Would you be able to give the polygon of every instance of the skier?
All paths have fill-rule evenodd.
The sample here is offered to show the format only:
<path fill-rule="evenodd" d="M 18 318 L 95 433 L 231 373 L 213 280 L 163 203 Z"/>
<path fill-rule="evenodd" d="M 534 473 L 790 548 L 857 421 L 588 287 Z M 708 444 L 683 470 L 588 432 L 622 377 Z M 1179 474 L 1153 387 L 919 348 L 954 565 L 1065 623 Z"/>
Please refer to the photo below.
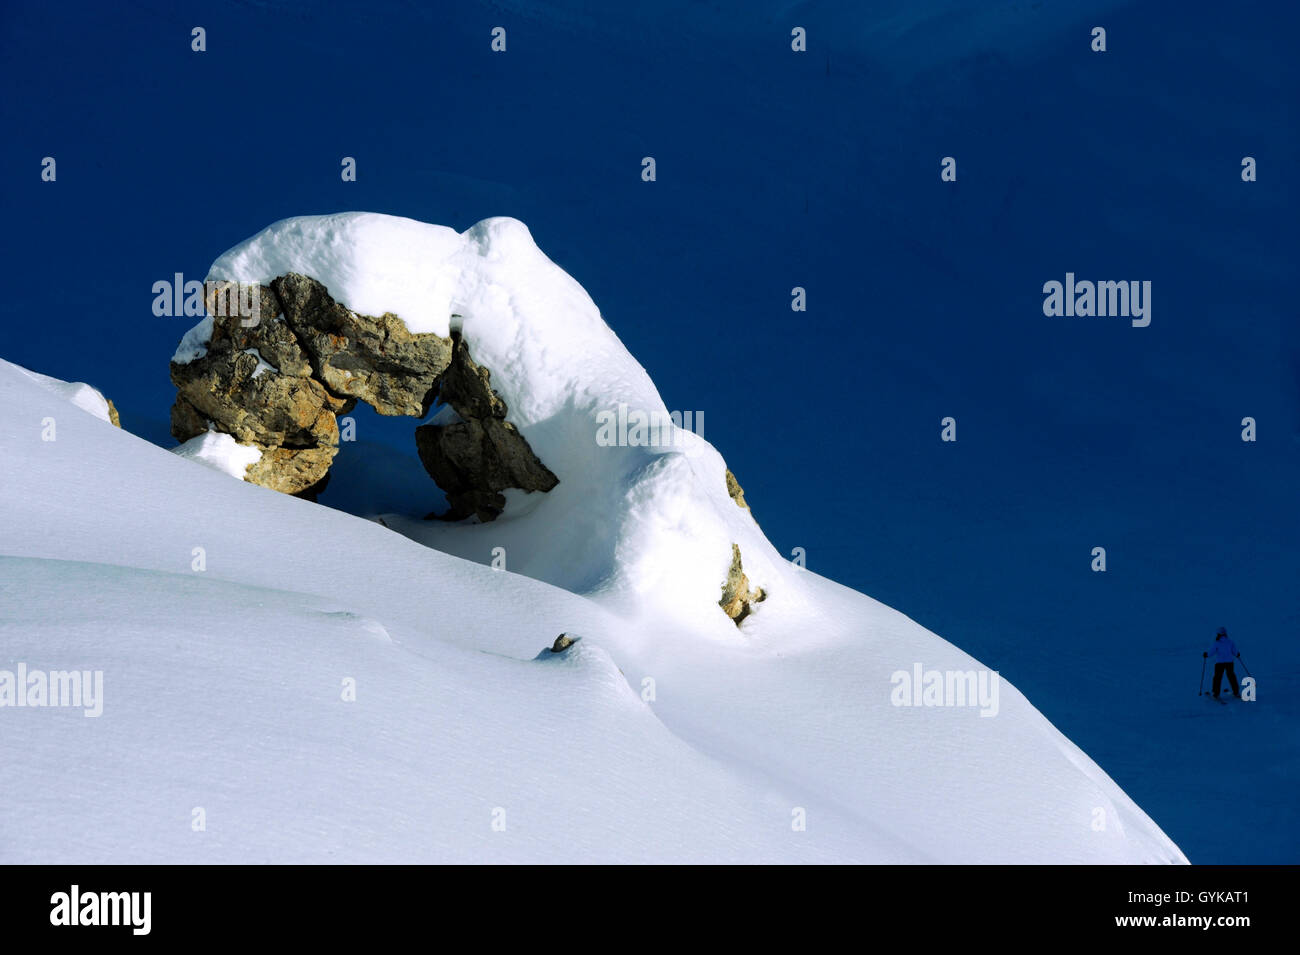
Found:
<path fill-rule="evenodd" d="M 1218 627 L 1215 642 L 1207 653 L 1203 653 L 1203 658 L 1212 657 L 1214 661 L 1214 668 L 1212 688 L 1214 699 L 1219 699 L 1222 678 L 1226 672 L 1234 697 L 1240 700 L 1240 691 L 1234 668 L 1234 659 L 1239 656 L 1234 643 L 1228 636 L 1225 627 Z"/>

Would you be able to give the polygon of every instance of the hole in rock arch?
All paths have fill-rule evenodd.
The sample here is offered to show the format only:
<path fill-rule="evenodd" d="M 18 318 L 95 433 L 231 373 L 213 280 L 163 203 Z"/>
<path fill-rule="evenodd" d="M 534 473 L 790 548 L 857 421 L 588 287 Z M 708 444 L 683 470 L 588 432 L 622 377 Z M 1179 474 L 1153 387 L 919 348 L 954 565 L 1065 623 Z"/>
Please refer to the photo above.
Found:
<path fill-rule="evenodd" d="M 330 471 L 329 483 L 317 499 L 317 503 L 368 519 L 383 514 L 397 514 L 420 519 L 431 512 L 444 513 L 448 508 L 445 494 L 428 474 L 418 456 L 414 433 L 417 426 L 430 420 L 442 406 L 436 401 L 425 418 L 381 415 L 364 402 L 358 402 L 353 411 L 339 417 L 340 430 L 345 429 L 344 419 L 351 417 L 355 423 L 355 441 L 341 441 Z"/>

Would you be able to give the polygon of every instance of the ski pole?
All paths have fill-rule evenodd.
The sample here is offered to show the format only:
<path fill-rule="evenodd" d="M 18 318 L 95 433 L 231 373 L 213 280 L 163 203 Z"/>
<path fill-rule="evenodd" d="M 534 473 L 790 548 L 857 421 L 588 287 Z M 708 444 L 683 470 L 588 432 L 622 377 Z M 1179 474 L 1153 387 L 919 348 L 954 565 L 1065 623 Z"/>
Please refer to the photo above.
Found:
<path fill-rule="evenodd" d="M 1198 696 L 1203 695 L 1203 687 L 1205 670 L 1207 659 L 1207 655 L 1203 653 L 1203 663 L 1200 681 L 1200 685 L 1198 689 Z"/>
<path fill-rule="evenodd" d="M 1241 658 L 1240 654 L 1238 652 L 1237 658 L 1242 664 L 1247 676 L 1253 678 L 1248 668 L 1244 662 Z"/>

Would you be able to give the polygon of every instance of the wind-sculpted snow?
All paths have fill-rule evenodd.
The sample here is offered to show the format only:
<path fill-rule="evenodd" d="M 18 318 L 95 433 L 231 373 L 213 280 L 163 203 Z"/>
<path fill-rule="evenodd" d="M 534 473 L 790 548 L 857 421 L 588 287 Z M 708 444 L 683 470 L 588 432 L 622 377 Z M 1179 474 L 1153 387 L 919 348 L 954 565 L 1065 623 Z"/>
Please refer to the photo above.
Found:
<path fill-rule="evenodd" d="M 747 509 L 732 500 L 725 462 L 711 444 L 673 419 L 646 372 L 626 350 L 581 286 L 541 252 L 524 223 L 508 218 L 486 219 L 463 233 L 386 215 L 353 213 L 280 221 L 221 256 L 210 269 L 209 281 L 267 284 L 286 274 L 306 275 L 325 285 L 334 300 L 352 311 L 401 317 L 411 332 L 459 336 L 509 411 L 507 420 L 559 483 L 531 481 L 542 493 L 504 490 L 505 514 L 489 525 L 444 525 L 421 520 L 424 512 L 384 515 L 388 526 L 438 549 L 482 562 L 501 557 L 509 569 L 607 602 L 626 614 L 666 615 L 710 638 L 731 641 L 759 628 L 761 614 L 799 608 L 796 572 L 769 544 Z M 759 602 L 721 601 L 737 551 Z M 639 418 L 653 425 L 628 439 L 626 420 Z M 454 469 L 434 467 L 431 473 L 455 475 Z M 456 515 L 475 511 L 462 503 Z"/>
<path fill-rule="evenodd" d="M 552 577 L 589 573 L 596 600 L 511 571 L 484 567 L 403 538 L 379 524 L 255 486 L 164 451 L 86 413 L 18 367 L 0 362 L 0 451 L 8 465 L 0 512 L 0 627 L 8 669 L 100 672 L 102 713 L 89 719 L 77 708 L 0 706 L 7 797 L 0 806 L 0 862 L 258 861 L 562 861 L 1183 862 L 1182 853 L 1108 777 L 1004 681 L 991 719 L 972 706 L 895 706 L 894 674 L 914 667 L 973 672 L 979 664 L 899 613 L 804 570 L 780 579 L 786 599 L 765 601 L 738 632 L 711 594 L 704 610 L 675 594 L 670 572 L 628 604 L 597 580 L 615 567 L 661 567 L 655 541 L 682 544 L 738 534 L 750 517 L 728 497 L 720 458 L 700 440 L 681 453 L 625 455 L 613 486 L 585 481 L 603 516 L 622 505 L 621 537 L 609 538 L 596 519 L 552 544 L 552 561 L 584 553 L 577 541 L 594 536 L 602 544 L 580 569 L 553 570 Z M 579 638 L 564 653 L 539 656 L 562 631 Z M 522 569 L 546 577 L 540 544 Z M 41 441 L 44 419 L 57 421 L 57 441 Z M 503 522 L 523 534 L 532 514 Z"/>

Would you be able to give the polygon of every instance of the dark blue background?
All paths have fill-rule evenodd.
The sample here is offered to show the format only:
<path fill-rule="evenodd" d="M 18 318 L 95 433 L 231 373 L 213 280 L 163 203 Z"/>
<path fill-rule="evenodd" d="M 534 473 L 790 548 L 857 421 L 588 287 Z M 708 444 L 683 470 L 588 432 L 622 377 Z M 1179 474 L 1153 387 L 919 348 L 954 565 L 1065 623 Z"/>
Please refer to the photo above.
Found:
<path fill-rule="evenodd" d="M 153 317 L 151 284 L 178 271 L 198 280 L 223 250 L 284 216 L 352 210 L 394 213 L 462 229 L 491 214 L 522 218 L 546 253 L 584 285 L 673 409 L 703 410 L 706 435 L 728 459 L 765 531 L 782 552 L 805 547 L 809 567 L 895 606 L 1002 672 L 1138 800 L 1196 862 L 1300 862 L 1296 805 L 1300 427 L 1300 344 L 1296 336 L 1297 17 L 1295 4 L 966 2 L 661 4 L 126 4 L 5 3 L 0 43 L 3 113 L 0 356 L 51 375 L 94 383 L 117 402 L 126 428 L 167 444 L 168 357 L 191 320 Z M 1142 330 L 1119 318 L 1044 318 L 1041 286 L 1070 270 L 1080 278 L 1153 281 L 1153 323 Z M 1189 691 L 1217 625 L 1227 625 L 1262 684 L 1259 709 L 1210 714 Z M 409 422 L 375 431 L 408 450 Z M 808 28 L 809 52 L 790 52 L 790 27 Z M 940 157 L 957 157 L 959 181 L 939 181 Z M 958 443 L 939 442 L 942 416 L 957 417 Z M 358 182 L 340 181 L 340 157 L 357 157 Z M 1092 26 L 1108 28 L 1108 53 L 1090 51 Z M 489 31 L 507 27 L 508 53 L 491 53 Z M 1108 573 L 1089 571 L 1093 546 L 1107 547 Z M 1259 182 L 1240 181 L 1244 155 L 1259 160 Z M 40 182 L 40 159 L 57 158 L 58 182 Z M 1240 420 L 1257 418 L 1259 442 L 1240 441 Z M 190 51 L 192 26 L 207 28 L 208 52 Z M 808 289 L 808 312 L 790 311 L 794 285 Z M 640 181 L 644 155 L 657 158 L 658 182 Z"/>

